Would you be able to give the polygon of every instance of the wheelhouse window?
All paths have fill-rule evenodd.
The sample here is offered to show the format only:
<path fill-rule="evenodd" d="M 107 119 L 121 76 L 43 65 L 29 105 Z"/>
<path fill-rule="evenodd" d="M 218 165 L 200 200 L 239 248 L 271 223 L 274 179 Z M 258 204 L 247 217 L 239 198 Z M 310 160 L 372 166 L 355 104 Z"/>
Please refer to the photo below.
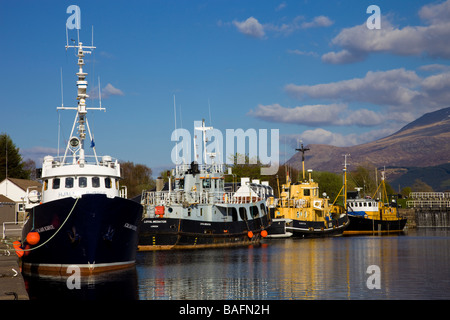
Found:
<path fill-rule="evenodd" d="M 79 187 L 82 188 L 86 188 L 87 186 L 87 178 L 85 177 L 79 177 Z"/>
<path fill-rule="evenodd" d="M 203 188 L 210 188 L 211 186 L 211 179 L 207 178 L 209 179 L 204 179 L 203 182 Z"/>
<path fill-rule="evenodd" d="M 97 188 L 101 187 L 100 186 L 100 178 L 98 177 L 92 177 L 92 187 Z"/>
<path fill-rule="evenodd" d="M 252 217 L 255 218 L 258 216 L 259 212 L 257 206 L 251 206 L 250 208 L 250 212 Z"/>
<path fill-rule="evenodd" d="M 106 188 L 110 188 L 112 187 L 111 182 L 111 178 L 107 177 L 106 179 L 105 177 L 105 186 Z"/>
<path fill-rule="evenodd" d="M 261 204 L 260 206 L 262 214 L 265 215 L 266 214 L 266 210 L 264 204 Z"/>
<path fill-rule="evenodd" d="M 247 221 L 247 215 L 246 208 L 242 207 L 239 208 L 239 213 L 240 217 L 243 221 Z"/>
<path fill-rule="evenodd" d="M 60 178 L 54 178 L 52 184 L 52 189 L 59 189 L 60 187 Z"/>
<path fill-rule="evenodd" d="M 231 206 L 231 211 L 232 221 L 234 222 L 238 221 L 238 216 L 236 208 L 232 207 Z"/>
<path fill-rule="evenodd" d="M 74 178 L 72 177 L 68 177 L 66 178 L 65 179 L 65 188 L 73 188 L 74 184 Z"/>

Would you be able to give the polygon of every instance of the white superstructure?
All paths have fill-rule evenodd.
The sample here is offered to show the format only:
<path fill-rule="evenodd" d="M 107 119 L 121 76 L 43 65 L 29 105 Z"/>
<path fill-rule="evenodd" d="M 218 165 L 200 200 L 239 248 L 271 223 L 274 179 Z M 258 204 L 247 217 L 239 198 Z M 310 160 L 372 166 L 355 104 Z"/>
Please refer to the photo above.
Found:
<path fill-rule="evenodd" d="M 120 165 L 118 161 L 109 156 L 98 157 L 95 150 L 95 146 L 87 118 L 87 110 L 106 110 L 100 106 L 94 108 L 86 106 L 87 92 L 88 83 L 86 79 L 87 74 L 83 70 L 85 53 L 92 53 L 83 49 L 96 49 L 92 46 L 84 46 L 80 41 L 78 45 L 70 46 L 66 46 L 66 48 L 77 48 L 77 53 L 79 70 L 76 74 L 78 78 L 77 85 L 77 97 L 78 103 L 77 107 L 57 107 L 61 110 L 75 110 L 77 111 L 68 143 L 63 156 L 59 157 L 46 156 L 43 161 L 41 177 L 43 183 L 41 203 L 43 203 L 67 197 L 80 197 L 84 194 L 105 194 L 111 198 L 118 196 L 126 197 L 126 188 L 119 189 L 120 169 Z M 88 133 L 93 151 L 92 157 L 85 154 L 85 142 Z"/>

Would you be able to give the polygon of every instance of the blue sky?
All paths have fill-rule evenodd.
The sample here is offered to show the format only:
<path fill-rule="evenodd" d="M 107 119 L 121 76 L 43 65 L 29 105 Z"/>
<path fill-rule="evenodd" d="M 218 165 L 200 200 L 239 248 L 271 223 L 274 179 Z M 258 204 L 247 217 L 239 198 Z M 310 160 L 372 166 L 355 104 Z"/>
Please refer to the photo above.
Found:
<path fill-rule="evenodd" d="M 424 113 L 447 107 L 450 96 L 450 1 L 399 1 L 370 0 L 314 1 L 310 0 L 282 1 L 128 1 L 4 1 L 0 3 L 1 76 L 0 84 L 2 100 L 0 122 L 0 131 L 9 134 L 25 158 L 39 159 L 48 154 L 56 154 L 58 139 L 58 119 L 61 119 L 61 149 L 68 138 L 74 117 L 73 111 L 55 111 L 61 104 L 61 68 L 63 75 L 64 106 L 76 106 L 76 60 L 73 51 L 65 51 L 67 7 L 74 3 L 81 8 L 80 39 L 90 44 L 93 25 L 95 53 L 86 59 L 89 87 L 94 93 L 100 76 L 102 92 L 102 104 L 108 110 L 89 112 L 89 121 L 95 137 L 97 153 L 110 155 L 121 160 L 145 164 L 152 168 L 156 177 L 162 168 L 173 166 L 170 153 L 175 144 L 170 139 L 174 126 L 173 94 L 176 96 L 177 124 L 193 132 L 193 121 L 205 118 L 208 124 L 224 132 L 228 129 L 280 129 L 280 162 L 290 158 L 299 138 L 305 143 L 321 143 L 342 146 L 359 144 L 387 136 Z M 367 6 L 377 4 L 381 11 L 381 29 L 369 30 L 365 23 L 371 14 L 366 13 Z M 91 106 L 98 106 L 98 100 L 91 99 Z M 70 29 L 69 39 L 77 35 Z"/>

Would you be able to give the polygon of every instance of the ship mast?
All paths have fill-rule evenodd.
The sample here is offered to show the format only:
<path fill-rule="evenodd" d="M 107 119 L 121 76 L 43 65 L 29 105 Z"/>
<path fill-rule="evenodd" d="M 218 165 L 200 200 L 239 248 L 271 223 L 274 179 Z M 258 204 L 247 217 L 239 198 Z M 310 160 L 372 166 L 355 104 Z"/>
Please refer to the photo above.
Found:
<path fill-rule="evenodd" d="M 350 156 L 350 154 L 344 154 L 344 167 L 343 172 L 344 170 L 344 185 L 343 183 L 344 191 L 343 189 L 344 193 L 343 195 L 344 199 L 344 207 L 346 211 L 347 209 L 347 156 Z"/>
<path fill-rule="evenodd" d="M 305 148 L 303 147 L 303 143 L 301 143 L 301 148 L 299 149 L 294 149 L 297 151 L 302 152 L 302 165 L 303 179 L 304 182 L 305 178 L 305 170 L 304 165 L 305 157 L 304 155 L 306 151 L 310 150 L 309 148 Z"/>
<path fill-rule="evenodd" d="M 86 100 L 89 96 L 87 93 L 87 89 L 88 83 L 86 79 L 87 73 L 83 71 L 84 59 L 85 54 L 89 54 L 93 52 L 85 50 L 86 49 L 94 50 L 96 47 L 92 46 L 84 46 L 82 42 L 79 42 L 78 45 L 65 45 L 66 50 L 69 48 L 77 48 L 78 66 L 78 71 L 76 74 L 78 78 L 77 85 L 77 97 L 78 103 L 77 107 L 66 107 L 62 106 L 57 108 L 59 110 L 77 110 L 69 141 L 67 145 L 62 163 L 64 164 L 69 150 L 73 153 L 73 163 L 85 164 L 85 157 L 84 142 L 86 138 L 86 128 L 92 140 L 92 137 L 87 119 L 87 110 L 107 110 L 101 107 L 94 108 L 92 107 L 86 107 Z M 78 137 L 74 137 L 74 130 L 77 123 L 78 123 Z M 95 153 L 95 158 L 97 163 L 99 162 Z M 78 159 L 75 157 L 78 152 Z"/>
<path fill-rule="evenodd" d="M 206 136 L 206 132 L 207 130 L 211 130 L 214 128 L 212 127 L 205 127 L 205 121 L 206 120 L 202 119 L 202 126 L 200 127 L 195 127 L 195 130 L 199 130 L 202 131 L 203 147 L 203 159 L 205 166 L 207 162 L 206 141 L 207 143 Z M 195 150 L 195 145 L 194 148 Z"/>

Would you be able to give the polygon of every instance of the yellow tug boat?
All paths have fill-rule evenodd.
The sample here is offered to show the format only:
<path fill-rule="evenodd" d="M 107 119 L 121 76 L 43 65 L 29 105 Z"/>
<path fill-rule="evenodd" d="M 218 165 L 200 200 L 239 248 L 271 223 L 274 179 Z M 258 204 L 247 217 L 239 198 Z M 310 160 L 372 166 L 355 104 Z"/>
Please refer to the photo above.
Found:
<path fill-rule="evenodd" d="M 303 179 L 301 182 L 291 183 L 289 174 L 287 174 L 287 183 L 282 185 L 282 190 L 279 192 L 280 198 L 269 198 L 268 205 L 272 214 L 272 224 L 267 230 L 268 236 L 273 238 L 280 237 L 321 237 L 341 235 L 345 229 L 349 225 L 349 221 L 345 207 L 331 203 L 329 198 L 325 195 L 321 198 L 319 195 L 319 185 L 311 177 L 312 170 L 308 170 L 308 180 L 305 176 L 304 161 L 304 152 L 310 149 L 304 148 L 302 143 L 301 148 L 296 150 L 302 152 L 302 167 Z M 336 198 L 337 199 L 341 193 L 344 198 L 344 205 L 346 201 L 346 166 L 344 169 L 344 183 L 339 194 Z"/>

